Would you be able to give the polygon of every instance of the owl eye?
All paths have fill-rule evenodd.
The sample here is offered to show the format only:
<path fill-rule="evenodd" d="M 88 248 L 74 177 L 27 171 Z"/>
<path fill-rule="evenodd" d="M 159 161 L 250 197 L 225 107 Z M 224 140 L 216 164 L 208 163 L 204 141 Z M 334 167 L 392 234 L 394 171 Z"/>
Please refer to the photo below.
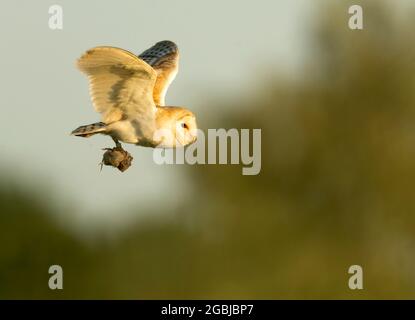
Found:
<path fill-rule="evenodd" d="M 182 124 L 181 122 L 181 127 L 187 129 L 188 129 L 188 128 L 187 124 L 183 122 Z"/>

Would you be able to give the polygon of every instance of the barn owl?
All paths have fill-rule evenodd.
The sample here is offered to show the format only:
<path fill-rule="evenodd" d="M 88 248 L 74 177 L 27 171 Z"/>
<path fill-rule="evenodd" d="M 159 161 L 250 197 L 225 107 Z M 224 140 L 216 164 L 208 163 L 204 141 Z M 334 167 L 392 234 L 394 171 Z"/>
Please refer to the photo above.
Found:
<path fill-rule="evenodd" d="M 88 76 L 90 93 L 95 110 L 101 114 L 101 122 L 81 126 L 72 131 L 72 135 L 83 137 L 89 137 L 95 134 L 103 134 L 111 136 L 118 148 L 122 142 L 149 147 L 162 147 L 166 148 L 187 145 L 196 141 L 197 126 L 194 114 L 186 108 L 180 107 L 165 106 L 165 96 L 168 88 L 178 72 L 179 53 L 176 44 L 170 41 L 161 41 L 137 56 L 130 52 L 119 48 L 111 47 L 96 47 L 87 51 L 77 62 L 78 68 Z"/>

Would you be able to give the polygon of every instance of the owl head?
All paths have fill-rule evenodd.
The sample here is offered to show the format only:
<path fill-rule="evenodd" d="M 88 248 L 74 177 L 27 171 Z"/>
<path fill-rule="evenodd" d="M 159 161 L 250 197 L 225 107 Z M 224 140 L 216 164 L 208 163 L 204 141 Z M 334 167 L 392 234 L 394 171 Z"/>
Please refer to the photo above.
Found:
<path fill-rule="evenodd" d="M 196 118 L 194 114 L 186 108 L 178 107 L 158 107 L 156 120 L 158 135 L 159 147 L 172 147 L 185 146 L 196 141 L 197 137 L 197 127 Z"/>

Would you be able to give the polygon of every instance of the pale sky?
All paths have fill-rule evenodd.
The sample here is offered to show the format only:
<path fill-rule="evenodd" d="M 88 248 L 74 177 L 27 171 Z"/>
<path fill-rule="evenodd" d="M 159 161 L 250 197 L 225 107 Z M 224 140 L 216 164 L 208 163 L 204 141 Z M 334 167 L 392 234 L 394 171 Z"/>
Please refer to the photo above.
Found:
<path fill-rule="evenodd" d="M 101 148 L 112 146 L 111 138 L 100 136 L 84 139 L 69 136 L 69 132 L 80 125 L 98 121 L 99 117 L 91 105 L 86 77 L 75 68 L 75 61 L 85 50 L 98 45 L 112 45 L 139 53 L 160 40 L 173 40 L 179 45 L 181 56 L 180 71 L 166 97 L 169 105 L 184 105 L 202 117 L 221 110 L 201 110 L 207 99 L 226 99 L 249 92 L 255 85 L 255 71 L 280 70 L 282 75 L 295 75 L 301 64 L 301 55 L 310 15 L 313 10 L 308 0 L 228 1 L 213 0 L 207 1 L 182 0 L 172 1 L 90 1 L 2 0 L 0 5 L 1 53 L 2 121 L 0 139 L 1 156 L 0 165 L 2 178 L 17 178 L 22 186 L 28 185 L 42 192 L 45 187 L 52 206 L 73 209 L 73 219 L 84 223 L 91 222 L 95 224 L 128 221 L 129 214 L 140 215 L 125 210 L 130 204 L 159 209 L 161 214 L 166 213 L 183 199 L 189 188 L 185 173 L 186 166 L 159 166 L 153 163 L 151 150 L 131 145 L 124 146 L 134 157 L 133 165 L 123 174 L 108 166 L 100 173 L 98 165 L 102 156 Z M 58 4 L 63 7 L 63 30 L 48 29 L 49 5 Z"/>

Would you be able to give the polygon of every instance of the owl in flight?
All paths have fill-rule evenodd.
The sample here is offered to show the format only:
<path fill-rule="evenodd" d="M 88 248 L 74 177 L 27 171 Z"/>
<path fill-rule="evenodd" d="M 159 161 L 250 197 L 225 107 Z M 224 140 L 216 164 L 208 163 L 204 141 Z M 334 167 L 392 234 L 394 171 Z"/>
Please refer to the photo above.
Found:
<path fill-rule="evenodd" d="M 119 48 L 111 47 L 96 47 L 87 51 L 77 62 L 78 68 L 88 76 L 89 81 L 90 93 L 95 110 L 101 114 L 102 121 L 88 125 L 81 126 L 71 132 L 73 136 L 88 137 L 98 133 L 111 136 L 117 147 L 121 146 L 119 141 L 149 147 L 160 147 L 167 148 L 187 145 L 196 141 L 197 128 L 195 116 L 191 111 L 182 107 L 165 106 L 165 96 L 168 88 L 178 72 L 178 66 L 179 54 L 177 45 L 170 41 L 161 41 L 137 56 L 130 52 Z"/>

